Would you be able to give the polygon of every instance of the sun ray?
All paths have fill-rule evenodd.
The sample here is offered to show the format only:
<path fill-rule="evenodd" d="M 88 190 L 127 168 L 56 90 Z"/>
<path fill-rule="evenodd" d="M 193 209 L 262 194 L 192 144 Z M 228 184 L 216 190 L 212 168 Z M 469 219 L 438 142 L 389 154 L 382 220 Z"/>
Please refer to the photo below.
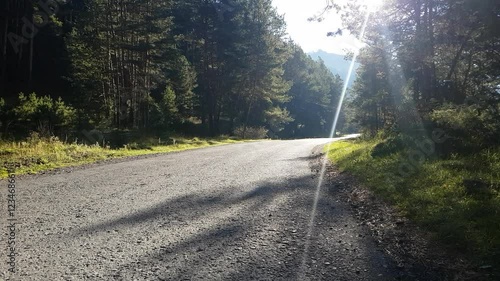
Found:
<path fill-rule="evenodd" d="M 306 241 L 302 259 L 301 269 L 299 273 L 300 279 L 298 280 L 304 280 L 305 277 L 306 265 L 309 253 L 309 249 L 311 241 L 310 240 L 313 233 L 317 207 L 326 170 L 327 163 L 329 158 L 325 155 L 322 163 L 322 167 L 319 176 L 318 184 L 315 192 L 313 204 L 309 221 L 308 227 L 308 231 L 306 237 Z M 354 54 L 352 59 L 346 80 L 344 82 L 344 86 L 336 112 L 329 137 L 331 139 L 334 137 L 340 113 L 346 94 L 349 80 L 352 75 L 359 50 L 358 48 Z M 362 42 L 371 13 L 369 10 L 366 14 L 358 39 Z M 329 143 L 327 147 L 329 151 L 331 143 Z"/>

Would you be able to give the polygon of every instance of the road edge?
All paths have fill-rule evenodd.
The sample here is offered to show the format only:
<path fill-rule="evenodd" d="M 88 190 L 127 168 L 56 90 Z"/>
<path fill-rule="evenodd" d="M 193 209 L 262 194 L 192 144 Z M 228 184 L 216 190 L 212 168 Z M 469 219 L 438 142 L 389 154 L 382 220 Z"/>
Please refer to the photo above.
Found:
<path fill-rule="evenodd" d="M 432 239 L 432 234 L 423 230 L 403 216 L 392 206 L 375 195 L 354 176 L 347 172 L 341 171 L 328 159 L 326 168 L 325 183 L 325 188 L 335 188 L 345 201 L 349 203 L 350 210 L 360 225 L 366 226 L 369 230 L 372 237 L 377 243 L 377 247 L 395 261 L 401 273 L 402 280 L 418 280 L 435 281 L 448 280 L 458 281 L 493 280 L 499 276 L 491 276 L 487 273 L 478 271 L 471 261 L 462 253 L 453 250 Z M 322 150 L 322 161 L 327 154 Z"/>

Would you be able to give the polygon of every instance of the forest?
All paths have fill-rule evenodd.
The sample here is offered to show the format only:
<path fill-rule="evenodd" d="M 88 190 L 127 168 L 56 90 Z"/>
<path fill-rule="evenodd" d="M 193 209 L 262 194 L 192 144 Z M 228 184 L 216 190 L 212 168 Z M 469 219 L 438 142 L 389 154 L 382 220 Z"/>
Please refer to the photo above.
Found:
<path fill-rule="evenodd" d="M 335 133 L 361 133 L 359 139 L 333 142 L 323 150 L 338 169 L 352 176 L 405 217 L 453 250 L 477 262 L 475 270 L 500 270 L 500 0 L 356 0 L 348 1 L 326 0 L 324 11 L 305 16 L 320 23 L 324 17 L 339 16 L 343 26 L 334 26 L 326 36 L 354 35 L 364 43 L 361 49 L 346 56 L 359 64 L 355 81 L 348 91 L 345 101 L 341 100 L 344 81 L 330 71 L 322 60 L 314 60 L 288 35 L 284 16 L 278 13 L 271 0 L 36 0 L 3 0 L 0 5 L 0 178 L 16 172 L 27 173 L 110 158 L 148 153 L 159 153 L 190 148 L 190 143 L 177 141 L 182 137 L 190 138 L 196 147 L 252 139 L 293 139 L 329 137 L 337 107 L 344 103 Z M 163 150 L 154 150 L 153 145 L 174 144 Z M 378 9 L 366 3 L 384 2 Z"/>
<path fill-rule="evenodd" d="M 365 38 L 366 47 L 362 50 L 358 60 L 361 65 L 348 107 L 352 112 L 351 117 L 369 137 L 379 134 L 403 133 L 414 138 L 425 137 L 425 132 L 429 133 L 436 129 L 444 130 L 448 137 L 454 140 L 446 147 L 440 147 L 448 153 L 485 148 L 498 145 L 500 134 L 500 28 L 500 2 L 489 0 L 484 1 L 393 0 L 385 2 L 384 6 L 370 17 Z M 347 29 L 354 33 L 359 32 L 365 13 L 353 4 L 349 9 L 344 10 L 343 15 Z"/>
<path fill-rule="evenodd" d="M 327 136 L 343 82 L 338 75 L 333 75 L 321 61 L 315 61 L 287 36 L 284 18 L 273 8 L 271 0 L 244 1 L 240 0 L 214 1 L 203 0 L 187 1 L 174 0 L 162 1 L 136 0 L 73 0 L 61 1 L 49 0 L 31 1 L 5 0 L 1 8 L 1 92 L 0 109 L 2 138 L 24 138 L 33 132 L 45 136 L 55 136 L 66 139 L 86 139 L 82 132 L 100 131 L 109 134 L 126 132 L 157 137 L 173 135 L 204 136 L 235 135 L 242 138 L 294 138 Z"/>
<path fill-rule="evenodd" d="M 357 57 L 360 67 L 345 109 L 348 122 L 356 125 L 363 134 L 363 139 L 353 142 L 340 142 L 333 144 L 329 153 L 333 162 L 358 177 L 377 194 L 397 207 L 398 211 L 431 232 L 445 244 L 464 253 L 478 262 L 478 267 L 498 268 L 500 253 L 500 50 L 500 0 L 386 0 L 379 9 L 371 11 L 355 2 L 343 7 L 332 0 L 326 10 L 340 14 L 344 22 L 343 31 L 359 35 L 363 22 L 367 22 L 364 40 L 365 46 Z"/>

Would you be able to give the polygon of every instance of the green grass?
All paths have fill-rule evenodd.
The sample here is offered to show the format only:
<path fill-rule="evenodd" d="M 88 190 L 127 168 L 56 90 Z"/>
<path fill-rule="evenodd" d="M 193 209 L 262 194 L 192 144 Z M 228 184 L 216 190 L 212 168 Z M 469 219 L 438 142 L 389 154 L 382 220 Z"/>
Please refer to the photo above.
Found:
<path fill-rule="evenodd" d="M 21 142 L 0 142 L 0 178 L 7 178 L 9 171 L 19 175 L 22 174 L 29 174 L 63 167 L 76 166 L 95 162 L 101 160 L 151 154 L 174 152 L 210 146 L 220 145 L 241 142 L 240 140 L 226 138 L 212 139 L 203 139 L 195 138 L 191 139 L 181 138 L 176 138 L 176 144 L 166 145 L 148 145 L 133 143 L 119 149 L 104 148 L 97 145 L 92 146 L 81 144 L 70 144 L 59 141 L 57 138 L 47 139 L 32 138 Z"/>
<path fill-rule="evenodd" d="M 453 155 L 444 160 L 434 156 L 428 157 L 425 162 L 414 166 L 414 172 L 410 174 L 402 174 L 398 171 L 401 165 L 410 163 L 408 149 L 398 148 L 384 155 L 372 154 L 374 148 L 382 142 L 381 140 L 336 141 L 325 148 L 331 161 L 343 171 L 347 171 L 356 176 L 368 187 L 388 202 L 394 205 L 401 213 L 420 225 L 434 233 L 436 237 L 447 245 L 471 255 L 478 261 L 500 264 L 500 148 L 488 150 L 472 155 Z"/>

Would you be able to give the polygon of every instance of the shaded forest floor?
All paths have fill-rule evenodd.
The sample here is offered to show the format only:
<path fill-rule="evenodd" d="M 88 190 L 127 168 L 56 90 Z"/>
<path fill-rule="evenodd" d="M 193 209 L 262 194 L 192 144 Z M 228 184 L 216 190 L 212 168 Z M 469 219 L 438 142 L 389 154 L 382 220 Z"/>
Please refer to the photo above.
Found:
<path fill-rule="evenodd" d="M 19 175 L 26 174 L 32 174 L 43 171 L 47 171 L 60 168 L 78 166 L 104 160 L 144 155 L 174 152 L 211 146 L 241 142 L 242 140 L 227 138 L 202 139 L 198 138 L 172 138 L 166 143 L 153 144 L 151 143 L 132 143 L 118 149 L 112 149 L 109 147 L 102 147 L 98 145 L 91 145 L 63 142 L 56 138 L 45 138 L 31 137 L 24 141 L 8 142 L 4 141 L 0 142 L 0 178 L 6 178 L 9 172 Z"/>
<path fill-rule="evenodd" d="M 490 150 L 472 155 L 456 155 L 443 159 L 433 158 L 419 163 L 411 162 L 408 157 L 409 151 L 402 149 L 386 155 L 374 155 L 373 150 L 382 141 L 378 140 L 358 140 L 332 143 L 327 150 L 329 158 L 338 168 L 335 172 L 339 186 L 348 185 L 350 199 L 358 216 L 364 223 L 368 224 L 381 243 L 389 245 L 385 250 L 395 255 L 404 253 L 400 266 L 409 267 L 425 266 L 425 260 L 435 261 L 435 266 L 451 274 L 460 275 L 459 280 L 482 280 L 486 277 L 498 278 L 500 269 L 500 163 L 498 159 L 500 150 Z M 401 167 L 411 163 L 413 168 L 411 173 L 404 173 Z"/>

